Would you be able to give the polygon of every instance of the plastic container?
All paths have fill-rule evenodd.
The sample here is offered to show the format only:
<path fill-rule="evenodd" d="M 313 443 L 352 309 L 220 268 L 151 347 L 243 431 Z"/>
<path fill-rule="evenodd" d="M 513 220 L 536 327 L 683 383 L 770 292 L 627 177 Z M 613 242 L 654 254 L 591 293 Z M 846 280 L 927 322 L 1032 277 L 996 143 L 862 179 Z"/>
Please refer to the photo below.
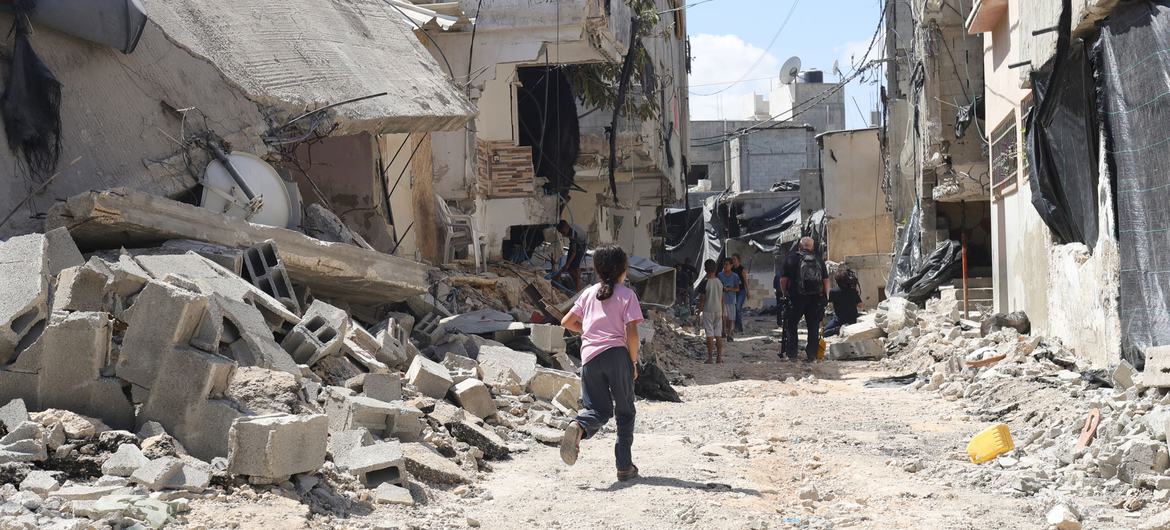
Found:
<path fill-rule="evenodd" d="M 1014 443 L 1009 429 L 1006 424 L 997 424 L 986 429 L 973 437 L 966 448 L 972 463 L 981 464 L 992 460 L 1014 449 Z"/>

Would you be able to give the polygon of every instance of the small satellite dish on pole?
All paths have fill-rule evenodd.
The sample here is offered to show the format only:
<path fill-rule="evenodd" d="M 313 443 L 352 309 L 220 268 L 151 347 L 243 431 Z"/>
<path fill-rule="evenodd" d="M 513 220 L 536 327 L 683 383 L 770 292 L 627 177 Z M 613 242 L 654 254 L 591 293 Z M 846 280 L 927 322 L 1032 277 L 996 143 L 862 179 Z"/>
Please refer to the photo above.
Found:
<path fill-rule="evenodd" d="M 786 61 L 781 68 L 780 75 L 780 80 L 782 84 L 791 84 L 796 80 L 801 68 L 801 61 L 799 57 L 793 56 Z"/>
<path fill-rule="evenodd" d="M 839 62 L 838 60 L 834 60 L 833 67 L 833 72 L 838 78 L 843 77 L 842 73 L 839 67 Z"/>

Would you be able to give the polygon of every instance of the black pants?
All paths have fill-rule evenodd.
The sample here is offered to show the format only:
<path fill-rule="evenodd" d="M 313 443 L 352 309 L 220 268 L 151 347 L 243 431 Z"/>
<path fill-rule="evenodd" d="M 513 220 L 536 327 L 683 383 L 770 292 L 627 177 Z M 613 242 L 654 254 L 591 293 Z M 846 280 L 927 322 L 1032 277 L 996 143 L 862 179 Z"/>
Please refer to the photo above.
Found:
<path fill-rule="evenodd" d="M 797 358 L 798 342 L 798 328 L 800 320 L 804 318 L 808 331 L 808 339 L 806 347 L 806 354 L 809 361 L 816 361 L 820 337 L 820 325 L 824 315 L 825 305 L 821 297 L 794 297 L 786 311 L 781 355 L 794 360 Z"/>
<path fill-rule="evenodd" d="M 617 436 L 615 451 L 617 469 L 623 471 L 628 470 L 633 466 L 631 450 L 634 436 L 635 418 L 633 365 L 626 347 L 616 347 L 605 350 L 582 367 L 582 400 L 584 408 L 574 420 L 584 428 L 584 438 L 591 438 L 612 418 L 616 416 Z"/>

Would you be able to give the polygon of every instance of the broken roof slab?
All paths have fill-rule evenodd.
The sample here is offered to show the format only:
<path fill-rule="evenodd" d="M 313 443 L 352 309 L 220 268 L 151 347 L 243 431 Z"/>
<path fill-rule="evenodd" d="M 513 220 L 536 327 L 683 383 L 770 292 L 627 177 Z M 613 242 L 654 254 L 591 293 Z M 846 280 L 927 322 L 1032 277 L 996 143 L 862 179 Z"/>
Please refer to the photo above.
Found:
<path fill-rule="evenodd" d="M 375 133 L 395 133 L 459 129 L 476 114 L 473 106 L 452 82 L 414 34 L 401 13 L 380 0 L 350 0 L 346 2 L 323 2 L 316 0 L 143 0 L 149 17 L 173 43 L 215 64 L 229 83 L 236 85 L 257 103 L 284 109 L 293 114 L 383 92 L 387 95 L 341 105 L 332 109 L 339 125 L 334 134 Z"/>

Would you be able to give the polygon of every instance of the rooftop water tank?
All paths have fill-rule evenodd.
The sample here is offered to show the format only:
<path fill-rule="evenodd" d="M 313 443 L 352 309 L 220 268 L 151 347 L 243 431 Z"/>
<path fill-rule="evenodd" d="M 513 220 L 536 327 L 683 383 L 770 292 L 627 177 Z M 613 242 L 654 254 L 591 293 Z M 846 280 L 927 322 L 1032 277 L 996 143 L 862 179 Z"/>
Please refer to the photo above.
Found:
<path fill-rule="evenodd" d="M 814 69 L 810 69 L 801 72 L 798 77 L 800 83 L 824 83 L 824 74 L 822 71 Z"/>

